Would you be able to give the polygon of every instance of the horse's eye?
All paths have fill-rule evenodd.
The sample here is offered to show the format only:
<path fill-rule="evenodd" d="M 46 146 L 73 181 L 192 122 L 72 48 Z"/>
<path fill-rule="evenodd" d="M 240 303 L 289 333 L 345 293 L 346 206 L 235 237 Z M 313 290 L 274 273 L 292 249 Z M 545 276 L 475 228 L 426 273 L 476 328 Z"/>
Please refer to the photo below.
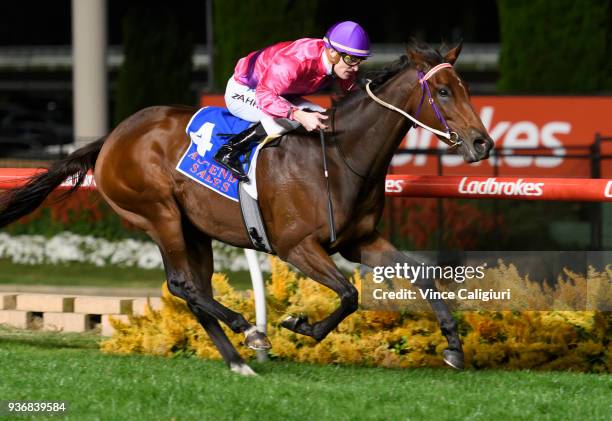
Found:
<path fill-rule="evenodd" d="M 449 95 L 449 91 L 445 88 L 441 88 L 438 90 L 438 94 L 443 97 L 448 97 Z"/>

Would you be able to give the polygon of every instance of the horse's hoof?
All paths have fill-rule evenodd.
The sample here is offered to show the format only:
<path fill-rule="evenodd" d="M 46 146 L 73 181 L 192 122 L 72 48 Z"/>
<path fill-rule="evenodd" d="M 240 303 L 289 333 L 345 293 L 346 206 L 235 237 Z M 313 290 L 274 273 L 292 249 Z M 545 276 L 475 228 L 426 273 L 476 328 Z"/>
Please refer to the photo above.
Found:
<path fill-rule="evenodd" d="M 300 324 L 305 323 L 307 323 L 307 319 L 305 317 L 301 316 L 289 316 L 281 322 L 281 326 L 285 328 L 295 332 Z"/>
<path fill-rule="evenodd" d="M 446 363 L 452 367 L 458 370 L 463 370 L 464 366 L 464 354 L 461 352 L 448 349 L 443 350 L 443 358 Z"/>
<path fill-rule="evenodd" d="M 245 332 L 245 345 L 251 349 L 256 350 L 267 350 L 271 348 L 271 343 L 268 338 L 265 334 L 257 330 L 256 327 L 253 327 L 246 331 Z"/>
<path fill-rule="evenodd" d="M 235 373 L 245 376 L 257 376 L 257 373 L 252 370 L 247 364 L 243 363 L 231 363 L 230 366 L 230 370 Z"/>

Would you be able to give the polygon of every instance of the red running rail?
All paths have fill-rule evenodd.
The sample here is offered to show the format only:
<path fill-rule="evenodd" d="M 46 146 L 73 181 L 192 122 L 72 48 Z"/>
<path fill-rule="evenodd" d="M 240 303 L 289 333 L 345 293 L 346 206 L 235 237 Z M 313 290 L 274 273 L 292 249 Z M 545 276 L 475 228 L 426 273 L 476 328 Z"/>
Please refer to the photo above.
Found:
<path fill-rule="evenodd" d="M 22 168 L 0 168 L 0 190 L 5 189 L 10 189 L 20 187 L 27 183 L 28 179 L 33 176 L 47 171 L 44 169 Z M 96 189 L 94 178 L 92 173 L 89 171 L 84 182 L 81 186 L 83 188 L 94 190 Z M 60 185 L 57 189 L 70 189 L 73 185 L 72 179 L 69 178 Z"/>
<path fill-rule="evenodd" d="M 488 198 L 518 200 L 549 201 L 571 201 L 612 202 L 612 179 L 547 178 L 472 177 L 450 176 L 428 176 L 388 175 L 386 181 L 386 195 L 391 196 L 412 197 L 449 198 L 474 198 L 479 199 Z M 46 170 L 40 169 L 29 169 L 0 168 L 0 189 L 9 189 L 24 185 L 28 178 Z M 92 173 L 88 173 L 83 188 L 95 189 L 95 183 Z M 71 180 L 67 180 L 58 188 L 65 189 L 72 187 Z"/>
<path fill-rule="evenodd" d="M 518 200 L 549 201 L 575 201 L 608 202 L 612 201 L 612 179 L 545 178 L 470 177 L 452 176 L 424 176 L 388 175 L 386 182 L 386 194 L 390 196 L 415 197 L 454 198 L 474 198 L 479 199 L 488 198 Z"/>

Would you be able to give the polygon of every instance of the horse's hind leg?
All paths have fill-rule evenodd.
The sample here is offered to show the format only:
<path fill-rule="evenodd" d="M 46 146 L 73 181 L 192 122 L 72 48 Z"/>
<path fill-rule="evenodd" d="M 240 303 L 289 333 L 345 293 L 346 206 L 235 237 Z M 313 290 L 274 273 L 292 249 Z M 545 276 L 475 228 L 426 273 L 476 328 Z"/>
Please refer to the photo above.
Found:
<path fill-rule="evenodd" d="M 197 234 L 190 234 L 185 238 L 183 233 L 192 233 L 195 229 L 189 226 L 183 231 L 183 223 L 188 224 L 186 220 L 181 221 L 181 213 L 175 203 L 169 208 L 160 209 L 155 214 L 157 218 L 153 230 L 150 234 L 157 243 L 161 250 L 167 267 L 168 287 L 173 294 L 185 298 L 190 308 L 197 317 L 207 314 L 223 322 L 235 332 L 245 334 L 245 344 L 254 349 L 270 349 L 270 344 L 266 336 L 249 323 L 242 315 L 227 308 L 213 298 L 209 280 L 204 283 L 199 282 L 197 277 L 193 273 L 191 265 L 196 263 L 202 258 L 195 252 L 188 252 L 192 245 L 188 240 Z M 212 259 L 210 243 L 206 249 Z M 204 269 L 212 275 L 212 260 L 209 269 Z"/>
<path fill-rule="evenodd" d="M 238 368 L 244 367 L 244 363 L 235 350 L 231 351 L 233 347 L 216 321 L 220 320 L 227 324 L 235 333 L 245 333 L 245 343 L 252 348 L 261 349 L 270 347 L 267 337 L 246 321 L 243 316 L 229 309 L 213 299 L 210 284 L 210 276 L 212 276 L 212 252 L 203 240 L 195 249 L 205 252 L 203 257 L 188 253 L 188 249 L 182 228 L 181 213 L 176 204 L 168 201 L 151 203 L 140 209 L 137 213 L 124 209 L 105 196 L 108 202 L 118 214 L 147 232 L 158 245 L 164 259 L 169 290 L 174 294 L 186 300 L 190 309 L 209 333 L 227 363 L 233 368 L 232 363 L 239 361 Z M 190 265 L 199 262 L 204 262 L 198 270 L 194 271 Z M 249 370 L 235 370 L 247 375 Z M 202 275 L 195 275 L 196 271 Z"/>
<path fill-rule="evenodd" d="M 194 278 L 194 280 L 207 295 L 212 298 L 212 289 L 211 280 L 213 273 L 213 255 L 210 237 L 203 234 L 194 227 L 185 219 L 183 219 L 183 231 L 186 242 L 190 245 L 187 251 L 189 262 Z M 193 313 L 197 315 L 199 321 L 217 348 L 224 359 L 230 367 L 232 371 L 245 375 L 254 375 L 256 374 L 244 361 L 233 345 L 230 341 L 217 320 L 208 314 L 198 313 L 190 306 Z M 182 293 L 179 291 L 175 291 L 177 296 Z"/>

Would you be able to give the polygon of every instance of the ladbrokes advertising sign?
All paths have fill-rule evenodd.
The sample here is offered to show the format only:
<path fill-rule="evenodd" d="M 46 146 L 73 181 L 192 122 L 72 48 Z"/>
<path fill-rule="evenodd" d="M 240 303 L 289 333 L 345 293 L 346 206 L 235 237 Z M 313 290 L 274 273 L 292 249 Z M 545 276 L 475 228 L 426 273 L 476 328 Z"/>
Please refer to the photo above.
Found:
<path fill-rule="evenodd" d="M 489 178 L 484 181 L 470 181 L 467 177 L 463 177 L 459 185 L 458 190 L 460 194 L 483 195 L 495 195 L 518 196 L 542 196 L 543 192 L 542 188 L 545 184 L 542 182 L 525 182 L 521 177 L 515 181 L 503 182 L 499 182 L 494 178 Z"/>
<path fill-rule="evenodd" d="M 590 163 L 588 159 L 576 159 L 571 155 L 589 155 L 588 146 L 593 143 L 596 131 L 605 136 L 612 136 L 612 97 L 496 97 L 482 96 L 473 98 L 473 103 L 491 137 L 495 140 L 497 148 L 520 148 L 537 149 L 539 154 L 552 156 L 522 156 L 520 151 L 505 150 L 506 156 L 468 165 L 457 155 L 446 155 L 442 158 L 444 175 L 471 175 L 490 176 L 494 174 L 494 164 L 498 166 L 500 176 L 590 177 Z M 414 154 L 398 154 L 392 161 L 392 173 L 437 175 L 437 159 L 434 155 Z M 432 134 L 421 129 L 411 129 L 399 149 L 425 149 L 436 148 L 448 148 Z M 202 97 L 202 105 L 223 105 L 223 98 L 219 96 Z M 612 160 L 602 161 L 602 177 L 612 177 Z M 329 107 L 330 99 L 324 95 L 308 98 L 325 107 Z M 612 154 L 612 141 L 602 148 L 604 154 Z M 583 149 L 574 149 L 575 146 L 583 146 Z"/>
<path fill-rule="evenodd" d="M 499 157 L 497 163 L 500 176 L 525 176 L 590 177 L 590 163 L 588 159 L 576 159 L 570 155 L 586 155 L 590 153 L 588 147 L 593 143 L 596 132 L 612 137 L 612 98 L 590 97 L 474 97 L 473 103 L 489 133 L 496 143 L 496 148 L 509 148 L 502 153 L 509 156 Z M 436 174 L 437 168 L 436 157 L 431 155 L 404 154 L 395 156 L 393 163 L 393 173 L 426 174 Z M 496 163 L 494 159 L 468 165 L 457 155 L 447 155 L 442 158 L 444 175 L 492 175 Z M 444 144 L 428 132 L 418 129 L 409 132 L 401 147 L 407 149 L 447 148 Z M 521 151 L 511 151 L 512 148 L 533 148 L 543 155 L 553 155 L 552 157 L 538 156 L 520 156 Z M 612 161 L 601 161 L 602 177 L 612 177 Z M 603 153 L 612 154 L 612 144 L 604 144 Z M 575 146 L 584 146 L 584 149 L 574 149 Z"/>
<path fill-rule="evenodd" d="M 394 174 L 387 174 L 385 188 L 387 196 L 421 197 L 474 198 L 490 198 L 530 200 L 579 201 L 612 202 L 612 180 L 606 179 L 591 179 L 562 177 L 500 177 L 466 176 L 445 176 Z"/>

